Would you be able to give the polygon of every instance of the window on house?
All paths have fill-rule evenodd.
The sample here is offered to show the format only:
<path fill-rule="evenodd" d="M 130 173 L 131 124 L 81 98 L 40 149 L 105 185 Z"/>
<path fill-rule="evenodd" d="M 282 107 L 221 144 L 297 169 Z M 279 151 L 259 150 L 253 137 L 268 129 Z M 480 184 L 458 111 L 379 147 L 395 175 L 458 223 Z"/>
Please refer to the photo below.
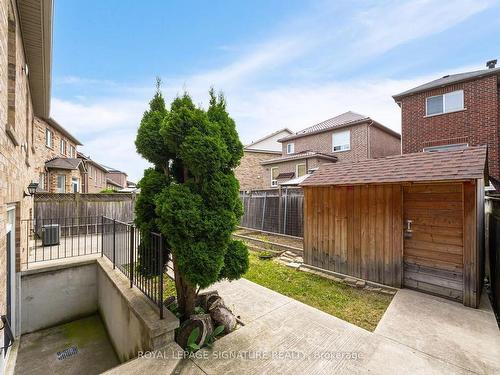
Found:
<path fill-rule="evenodd" d="M 333 133 L 332 136 L 332 150 L 333 152 L 344 151 L 350 150 L 350 130 L 345 130 L 343 131 L 338 131 Z"/>
<path fill-rule="evenodd" d="M 63 139 L 61 139 L 60 144 L 60 152 L 62 155 L 66 155 L 66 141 Z"/>
<path fill-rule="evenodd" d="M 70 156 L 71 158 L 75 158 L 75 147 L 72 145 L 70 145 Z"/>
<path fill-rule="evenodd" d="M 279 171 L 278 167 L 273 167 L 270 169 L 271 173 L 271 186 L 278 186 L 277 175 L 278 177 Z"/>
<path fill-rule="evenodd" d="M 300 177 L 305 175 L 307 172 L 306 168 L 306 164 L 297 164 L 296 167 L 296 177 Z"/>
<path fill-rule="evenodd" d="M 458 90 L 452 92 L 441 95 L 434 96 L 426 98 L 426 115 L 428 116 L 446 113 L 452 112 L 464 109 L 464 95 L 463 90 Z"/>
<path fill-rule="evenodd" d="M 79 179 L 76 177 L 72 177 L 72 192 L 74 193 L 78 193 L 79 191 Z"/>
<path fill-rule="evenodd" d="M 294 143 L 288 143 L 287 146 L 287 154 L 293 154 L 294 152 Z"/>
<path fill-rule="evenodd" d="M 43 191 L 47 190 L 46 189 L 46 185 L 45 180 L 46 182 L 46 174 L 44 173 L 40 173 L 39 176 L 39 189 Z"/>
<path fill-rule="evenodd" d="M 432 146 L 423 148 L 423 151 L 426 152 L 449 151 L 447 150 L 458 150 L 463 149 L 468 147 L 468 143 L 461 143 L 459 144 L 452 144 L 446 145 Z"/>
<path fill-rule="evenodd" d="M 66 177 L 65 175 L 57 175 L 56 182 L 56 192 L 59 193 L 65 193 L 65 189 Z"/>
<path fill-rule="evenodd" d="M 52 148 L 53 146 L 53 134 L 51 130 L 47 128 L 46 129 L 46 146 Z"/>
<path fill-rule="evenodd" d="M 95 186 L 99 185 L 98 184 L 97 177 L 97 170 L 98 169 L 94 168 L 94 178 Z"/>

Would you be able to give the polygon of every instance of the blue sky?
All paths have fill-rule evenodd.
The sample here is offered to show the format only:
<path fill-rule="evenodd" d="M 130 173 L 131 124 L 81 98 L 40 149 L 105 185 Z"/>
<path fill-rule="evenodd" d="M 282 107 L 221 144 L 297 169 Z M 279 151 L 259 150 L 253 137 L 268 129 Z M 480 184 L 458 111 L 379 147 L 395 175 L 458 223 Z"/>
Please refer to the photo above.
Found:
<path fill-rule="evenodd" d="M 242 143 L 247 143 L 277 129 L 288 127 L 295 131 L 349 110 L 367 115 L 398 131 L 400 127 L 400 111 L 390 96 L 422 83 L 450 73 L 483 68 L 487 60 L 500 57 L 500 3 L 492 0 L 456 0 L 451 2 L 430 0 L 398 1 L 297 1 L 293 0 L 211 1 L 110 0 L 102 1 L 55 0 L 52 100 L 51 115 L 84 143 L 83 151 L 100 162 L 126 171 L 133 180 L 138 180 L 147 164 L 136 154 L 133 142 L 138 125 L 154 89 L 155 76 L 161 76 L 167 102 L 186 89 L 202 107 L 207 103 L 207 91 L 211 85 L 226 94 L 230 113 L 236 121 Z"/>

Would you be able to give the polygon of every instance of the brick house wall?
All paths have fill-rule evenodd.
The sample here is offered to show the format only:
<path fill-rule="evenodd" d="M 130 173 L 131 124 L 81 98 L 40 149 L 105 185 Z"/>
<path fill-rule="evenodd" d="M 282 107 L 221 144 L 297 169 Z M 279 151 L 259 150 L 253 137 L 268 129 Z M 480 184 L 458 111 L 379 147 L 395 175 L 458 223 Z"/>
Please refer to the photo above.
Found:
<path fill-rule="evenodd" d="M 488 145 L 488 158 L 489 174 L 500 180 L 499 140 L 500 107 L 497 76 L 493 75 L 471 81 L 458 83 L 405 97 L 401 99 L 402 117 L 402 134 L 403 140 L 402 153 L 422 152 L 425 147 L 459 143 L 467 143 L 471 146 Z M 464 90 L 464 110 L 426 117 L 426 106 L 425 101 L 427 97 L 451 92 L 457 90 Z"/>
<path fill-rule="evenodd" d="M 314 157 L 309 158 L 285 161 L 272 164 L 268 164 L 263 166 L 265 170 L 264 175 L 264 189 L 275 188 L 271 186 L 271 168 L 277 167 L 279 173 L 289 173 L 291 172 L 296 173 L 297 165 L 302 164 L 306 164 L 306 170 L 312 169 L 318 167 L 322 164 L 327 163 L 331 163 L 332 161 L 325 159 Z"/>
<path fill-rule="evenodd" d="M 378 128 L 374 126 L 369 126 L 369 158 L 378 158 L 392 155 L 396 155 L 401 154 L 401 140 Z"/>
<path fill-rule="evenodd" d="M 57 171 L 53 169 L 47 170 L 45 168 L 45 162 L 52 159 L 59 157 L 59 158 L 70 157 L 76 158 L 77 145 L 61 133 L 61 132 L 39 117 L 34 117 L 34 157 L 35 162 L 34 165 L 40 186 L 42 186 L 42 178 L 44 178 L 45 190 L 49 192 L 56 192 L 54 183 L 56 174 L 61 174 L 61 171 Z M 48 147 L 46 144 L 46 129 L 49 129 L 53 135 L 52 147 Z M 73 171 L 72 175 L 79 178 L 81 187 L 83 177 L 79 171 Z M 64 154 L 61 148 L 61 139 L 66 142 L 66 149 Z M 70 185 L 66 192 L 67 193 L 73 192 Z M 75 155 L 72 156 L 69 151 L 73 148 Z"/>
<path fill-rule="evenodd" d="M 294 151 L 297 153 L 308 150 L 335 155 L 340 161 L 344 160 L 353 161 L 368 158 L 367 135 L 367 123 L 360 124 L 335 130 L 327 131 L 320 133 L 313 134 L 288 141 L 282 142 L 282 152 L 284 157 L 286 154 L 286 148 L 288 143 L 294 143 Z M 337 131 L 344 131 L 346 130 L 350 130 L 350 135 L 351 149 L 348 151 L 332 152 L 332 135 Z"/>
<path fill-rule="evenodd" d="M 118 184 L 123 188 L 126 188 L 127 186 L 127 174 L 126 174 L 123 172 L 108 172 L 106 176 L 109 179 L 114 182 Z"/>
<path fill-rule="evenodd" d="M 240 186 L 240 190 L 255 190 L 269 188 L 270 184 L 267 166 L 261 165 L 261 162 L 275 158 L 280 156 L 279 153 L 271 152 L 267 152 L 244 150 L 244 154 L 240 162 L 239 166 L 235 168 L 235 175 L 239 182 Z"/>
<path fill-rule="evenodd" d="M 86 185 L 86 189 L 85 193 L 99 193 L 107 188 L 106 179 L 107 171 L 96 166 L 96 164 L 87 161 L 86 166 L 87 172 L 85 176 L 84 175 Z"/>
<path fill-rule="evenodd" d="M 32 129 L 33 109 L 27 76 L 23 68 L 26 63 L 19 22 L 10 1 L 0 1 L 0 8 L 0 267 L 0 313 L 4 314 L 6 310 L 6 249 L 6 223 L 8 206 L 14 206 L 16 211 L 15 222 L 16 273 L 21 270 L 21 259 L 25 259 L 27 250 L 25 241 L 20 240 L 26 236 L 26 228 L 21 223 L 21 219 L 30 218 L 33 206 L 33 199 L 29 197 L 23 197 L 23 193 L 30 182 L 35 178 Z"/>

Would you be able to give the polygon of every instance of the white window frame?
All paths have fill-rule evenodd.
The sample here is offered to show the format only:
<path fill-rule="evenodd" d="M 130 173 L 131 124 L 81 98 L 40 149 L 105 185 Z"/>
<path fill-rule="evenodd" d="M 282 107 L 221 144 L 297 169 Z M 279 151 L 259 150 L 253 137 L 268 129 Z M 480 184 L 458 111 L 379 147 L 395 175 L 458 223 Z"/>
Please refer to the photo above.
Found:
<path fill-rule="evenodd" d="M 294 154 L 294 143 L 292 142 L 293 143 L 288 143 L 286 147 L 287 154 Z"/>
<path fill-rule="evenodd" d="M 66 155 L 66 142 L 65 140 L 61 138 L 60 143 L 60 152 L 62 155 Z"/>
<path fill-rule="evenodd" d="M 463 149 L 469 147 L 468 143 L 459 143 L 455 144 L 452 144 L 435 146 L 431 146 L 423 148 L 423 152 L 435 152 L 451 150 L 458 150 Z"/>
<path fill-rule="evenodd" d="M 342 152 L 351 150 L 351 134 L 350 129 L 346 129 L 348 130 L 342 130 L 336 131 L 332 133 L 332 152 Z M 339 134 L 340 133 L 347 133 L 348 135 L 348 144 L 335 144 L 335 134 Z M 335 149 L 336 147 L 340 147 L 340 149 Z"/>
<path fill-rule="evenodd" d="M 457 90 L 449 92 L 443 94 L 426 97 L 425 102 L 425 113 L 426 113 L 425 117 L 430 117 L 444 114 L 456 112 L 461 111 L 465 109 L 464 96 L 464 91 L 462 90 Z M 462 102 L 461 108 L 450 110 L 448 111 L 446 108 L 446 97 L 457 92 L 461 92 Z M 441 97 L 442 101 L 443 111 L 439 113 L 429 114 L 428 113 L 428 100 L 437 97 Z"/>
<path fill-rule="evenodd" d="M 278 185 L 278 181 L 277 179 L 273 179 L 273 170 L 275 170 L 275 169 L 279 171 L 279 168 L 277 167 L 271 167 L 270 170 L 270 175 L 271 187 L 277 187 Z"/>
<path fill-rule="evenodd" d="M 39 186 L 40 190 L 45 191 L 46 187 L 46 174 L 45 172 L 41 172 L 39 175 Z"/>
<path fill-rule="evenodd" d="M 71 158 L 75 158 L 75 147 L 72 145 L 70 145 L 70 156 Z"/>
<path fill-rule="evenodd" d="M 78 177 L 72 177 L 71 184 L 71 193 L 80 192 L 80 182 Z M 75 184 L 76 186 L 76 192 L 75 189 Z"/>
<path fill-rule="evenodd" d="M 66 183 L 66 175 L 63 175 L 60 174 L 56 175 L 56 192 L 59 193 L 65 193 Z M 62 177 L 63 179 L 63 185 L 61 189 L 59 186 L 59 178 Z M 62 192 L 61 190 L 62 188 Z"/>
<path fill-rule="evenodd" d="M 48 128 L 46 128 L 45 137 L 45 143 L 46 147 L 53 148 L 53 132 Z"/>
<path fill-rule="evenodd" d="M 303 166 L 305 167 L 305 171 L 304 175 L 308 174 L 307 173 L 307 168 L 306 163 L 298 163 L 300 164 L 296 164 L 296 170 L 295 177 L 297 178 L 302 176 L 299 176 L 299 166 Z"/>

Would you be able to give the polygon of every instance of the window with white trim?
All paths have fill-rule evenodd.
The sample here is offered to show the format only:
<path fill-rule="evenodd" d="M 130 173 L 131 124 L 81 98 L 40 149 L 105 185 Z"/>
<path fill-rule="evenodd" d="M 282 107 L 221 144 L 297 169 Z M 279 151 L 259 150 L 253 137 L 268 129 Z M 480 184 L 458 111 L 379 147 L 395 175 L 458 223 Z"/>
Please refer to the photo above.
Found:
<path fill-rule="evenodd" d="M 45 191 L 46 187 L 46 174 L 42 172 L 42 173 L 39 174 L 39 188 L 40 190 Z"/>
<path fill-rule="evenodd" d="M 432 96 L 426 98 L 426 116 L 430 116 L 435 115 L 463 110 L 464 108 L 464 95 L 463 90 L 459 90 L 451 92 L 442 95 Z"/>
<path fill-rule="evenodd" d="M 56 192 L 59 193 L 65 193 L 65 189 L 66 177 L 65 175 L 57 175 L 56 180 Z"/>
<path fill-rule="evenodd" d="M 345 151 L 350 150 L 350 130 L 344 130 L 342 131 L 338 131 L 333 133 L 332 136 L 332 151 L 335 152 Z"/>
<path fill-rule="evenodd" d="M 72 177 L 72 192 L 74 193 L 78 193 L 79 191 L 79 179 L 76 177 Z"/>
<path fill-rule="evenodd" d="M 62 155 L 66 155 L 66 141 L 63 139 L 61 139 L 60 142 L 60 152 Z"/>
<path fill-rule="evenodd" d="M 271 169 L 270 167 L 271 181 L 271 186 L 278 186 L 278 183 L 277 178 L 279 174 L 279 170 L 278 167 L 272 167 Z"/>
<path fill-rule="evenodd" d="M 70 156 L 71 158 L 75 158 L 75 147 L 72 145 L 70 145 Z"/>
<path fill-rule="evenodd" d="M 45 132 L 46 140 L 46 146 L 52 148 L 53 146 L 53 133 L 50 129 L 46 128 L 46 134 Z"/>
<path fill-rule="evenodd" d="M 304 163 L 302 164 L 297 164 L 296 167 L 296 177 L 300 177 L 305 175 L 307 173 L 306 164 Z"/>
<path fill-rule="evenodd" d="M 294 152 L 294 143 L 288 143 L 287 146 L 287 154 L 293 154 Z"/>

